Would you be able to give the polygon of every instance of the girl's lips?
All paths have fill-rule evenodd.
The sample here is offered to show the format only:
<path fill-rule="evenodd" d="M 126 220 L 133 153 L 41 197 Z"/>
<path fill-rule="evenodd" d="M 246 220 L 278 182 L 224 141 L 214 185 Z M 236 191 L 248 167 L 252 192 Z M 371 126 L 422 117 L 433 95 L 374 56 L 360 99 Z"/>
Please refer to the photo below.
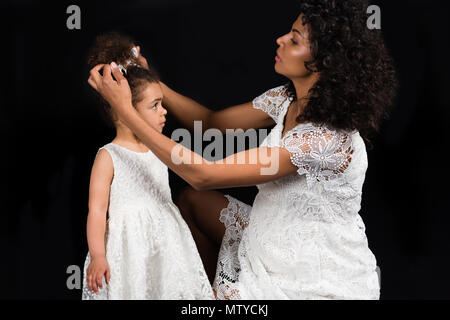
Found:
<path fill-rule="evenodd" d="M 275 61 L 277 62 L 281 61 L 281 60 L 278 55 L 275 57 Z"/>

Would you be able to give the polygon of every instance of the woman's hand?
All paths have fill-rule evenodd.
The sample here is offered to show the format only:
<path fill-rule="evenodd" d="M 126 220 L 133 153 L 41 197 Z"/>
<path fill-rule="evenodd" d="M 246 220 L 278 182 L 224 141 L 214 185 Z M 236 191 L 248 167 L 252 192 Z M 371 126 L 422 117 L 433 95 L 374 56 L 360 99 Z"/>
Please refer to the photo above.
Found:
<path fill-rule="evenodd" d="M 98 287 L 102 288 L 102 279 L 104 274 L 105 278 L 106 284 L 109 284 L 110 278 L 110 270 L 109 265 L 105 257 L 96 257 L 91 259 L 91 261 L 87 269 L 87 273 L 86 277 L 88 286 L 92 292 L 98 293 Z"/>
<path fill-rule="evenodd" d="M 119 113 L 125 109 L 132 107 L 132 97 L 130 88 L 128 82 L 114 62 L 112 62 L 111 65 L 103 64 L 98 65 L 91 69 L 88 82 L 109 104 L 113 109 L 119 112 Z M 99 70 L 103 70 L 103 75 L 100 74 Z"/>

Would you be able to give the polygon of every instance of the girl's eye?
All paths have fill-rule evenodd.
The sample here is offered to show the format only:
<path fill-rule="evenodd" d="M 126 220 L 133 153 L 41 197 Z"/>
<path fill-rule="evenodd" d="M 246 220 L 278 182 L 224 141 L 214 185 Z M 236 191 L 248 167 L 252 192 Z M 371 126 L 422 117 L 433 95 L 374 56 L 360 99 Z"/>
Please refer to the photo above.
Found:
<path fill-rule="evenodd" d="M 152 109 L 156 110 L 158 106 L 157 104 L 156 104 L 152 106 Z"/>

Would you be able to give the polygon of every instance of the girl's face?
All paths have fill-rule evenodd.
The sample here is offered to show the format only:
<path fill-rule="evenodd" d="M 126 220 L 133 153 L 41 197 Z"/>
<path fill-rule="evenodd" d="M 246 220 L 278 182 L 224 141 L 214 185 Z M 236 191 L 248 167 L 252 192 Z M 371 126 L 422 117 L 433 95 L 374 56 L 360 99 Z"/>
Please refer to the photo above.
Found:
<path fill-rule="evenodd" d="M 162 105 L 163 94 L 160 85 L 156 83 L 150 83 L 146 85 L 141 93 L 141 100 L 135 105 L 136 109 L 142 118 L 152 127 L 157 131 L 162 132 L 163 127 L 166 120 L 165 117 L 167 111 Z"/>
<path fill-rule="evenodd" d="M 302 24 L 302 13 L 294 23 L 290 32 L 278 38 L 276 41 L 278 45 L 275 67 L 275 71 L 280 74 L 283 75 L 292 80 L 301 77 L 309 76 L 312 72 L 306 69 L 304 62 L 313 60 L 312 59 L 310 48 L 308 29 L 307 26 Z"/>

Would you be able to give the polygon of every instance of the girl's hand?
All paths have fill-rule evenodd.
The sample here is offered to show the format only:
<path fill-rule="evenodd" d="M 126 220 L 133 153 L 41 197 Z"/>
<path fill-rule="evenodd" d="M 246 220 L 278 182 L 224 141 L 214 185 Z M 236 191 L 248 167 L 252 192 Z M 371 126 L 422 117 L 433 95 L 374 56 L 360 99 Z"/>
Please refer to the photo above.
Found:
<path fill-rule="evenodd" d="M 110 270 L 109 265 L 105 257 L 95 257 L 97 258 L 92 258 L 90 263 L 87 269 L 87 273 L 86 277 L 88 286 L 90 290 L 94 293 L 98 294 L 99 287 L 102 288 L 102 279 L 104 274 L 106 283 L 109 284 L 110 278 Z"/>
<path fill-rule="evenodd" d="M 126 109 L 132 108 L 132 100 L 131 91 L 128 82 L 114 62 L 112 62 L 111 65 L 103 64 L 98 65 L 91 69 L 88 82 L 109 104 L 112 108 L 120 113 Z M 103 76 L 98 72 L 103 69 Z M 114 75 L 114 80 L 112 75 Z"/>
<path fill-rule="evenodd" d="M 136 46 L 138 52 L 138 56 L 137 58 L 139 65 L 148 70 L 149 70 L 149 66 L 145 57 L 143 57 L 140 53 L 140 47 L 138 46 Z"/>

